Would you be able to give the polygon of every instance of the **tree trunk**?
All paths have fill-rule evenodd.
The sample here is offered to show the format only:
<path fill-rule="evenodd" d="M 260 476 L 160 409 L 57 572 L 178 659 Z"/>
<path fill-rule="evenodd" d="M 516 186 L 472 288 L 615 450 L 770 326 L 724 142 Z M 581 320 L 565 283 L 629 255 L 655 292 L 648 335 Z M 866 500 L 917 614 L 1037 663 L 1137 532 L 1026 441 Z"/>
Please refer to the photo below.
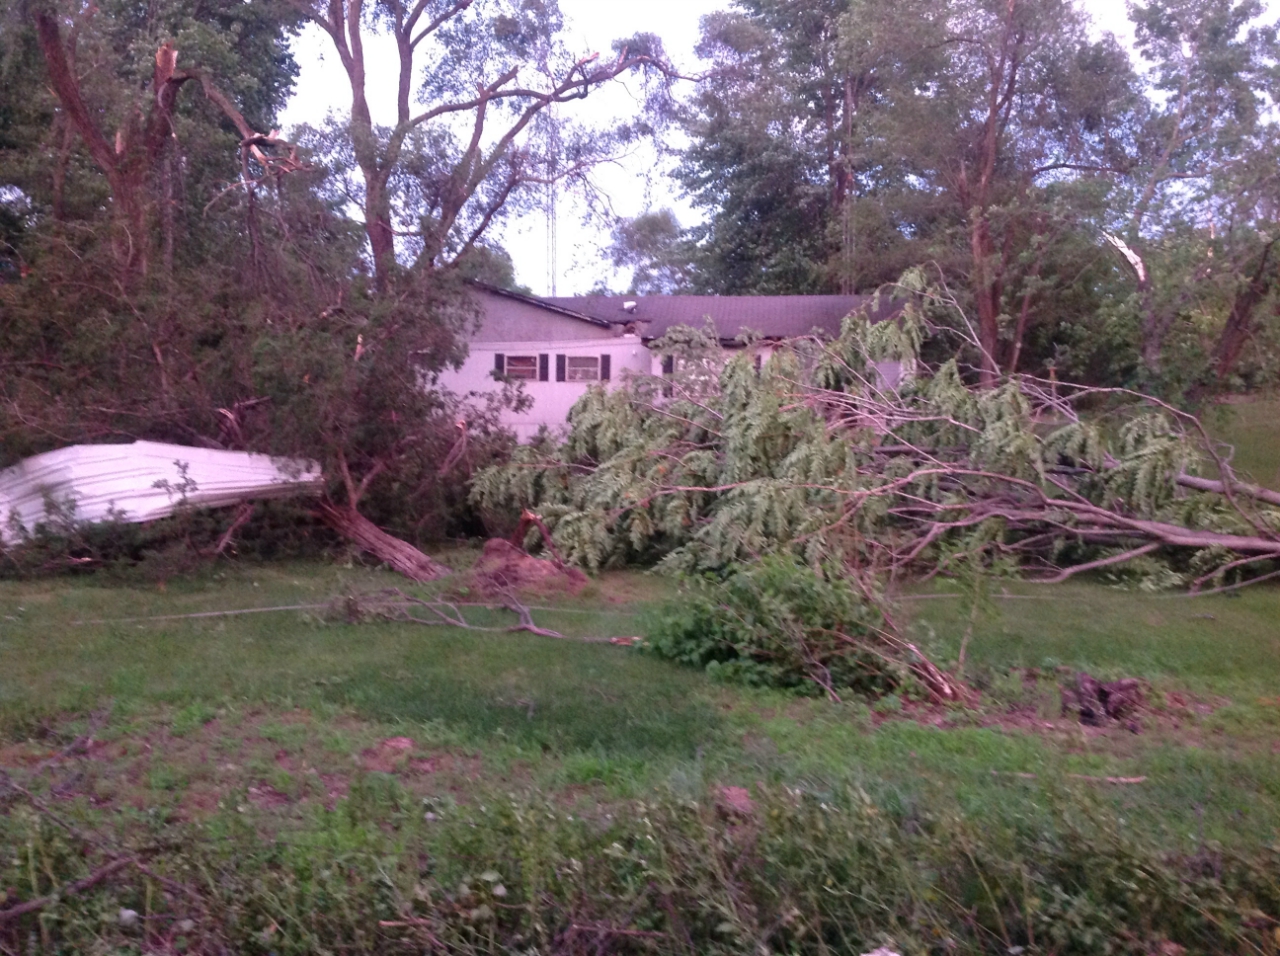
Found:
<path fill-rule="evenodd" d="M 1160 382 L 1164 370 L 1163 355 L 1163 347 L 1166 334 L 1172 324 L 1173 316 L 1166 311 L 1158 312 L 1154 298 L 1149 289 L 1143 289 L 1141 295 L 1141 309 L 1142 333 L 1140 351 L 1143 368 L 1151 384 Z"/>
<path fill-rule="evenodd" d="M 980 381 L 982 388 L 989 389 L 997 386 L 1000 376 L 1000 369 L 998 359 L 999 336 L 1000 292 L 998 283 L 989 276 L 993 247 L 988 224 L 984 216 L 978 212 L 971 226 L 971 252 L 973 260 L 973 278 L 972 283 L 978 316 L 978 335 L 981 352 Z"/>
<path fill-rule="evenodd" d="M 365 223 L 373 262 L 376 285 L 379 290 L 384 290 L 395 261 L 395 246 L 389 199 L 387 195 L 385 178 L 382 174 L 366 170 Z"/>
<path fill-rule="evenodd" d="M 114 177 L 108 175 L 109 183 L 114 179 L 112 191 L 116 214 L 115 232 L 113 236 L 114 250 L 126 283 L 147 273 L 149 267 L 151 238 L 146 204 L 141 194 L 143 186 L 132 176 L 118 175 Z"/>
<path fill-rule="evenodd" d="M 1255 315 L 1259 307 L 1270 293 L 1276 278 L 1276 268 L 1270 264 L 1270 255 L 1277 240 L 1273 240 L 1264 247 L 1257 267 L 1247 283 L 1237 292 L 1225 325 L 1214 352 L 1215 371 L 1219 383 L 1227 378 L 1234 370 L 1245 347 L 1256 333 L 1258 325 Z"/>
<path fill-rule="evenodd" d="M 410 544 L 383 531 L 352 507 L 338 505 L 325 501 L 320 504 L 319 513 L 322 520 L 345 538 L 386 563 L 396 571 L 417 582 L 427 582 L 449 575 L 451 570 L 423 553 Z"/>
<path fill-rule="evenodd" d="M 174 152 L 171 148 L 162 155 L 160 169 L 162 193 L 161 218 L 162 248 L 162 262 L 166 280 L 172 280 L 174 265 L 176 222 L 175 224 Z"/>

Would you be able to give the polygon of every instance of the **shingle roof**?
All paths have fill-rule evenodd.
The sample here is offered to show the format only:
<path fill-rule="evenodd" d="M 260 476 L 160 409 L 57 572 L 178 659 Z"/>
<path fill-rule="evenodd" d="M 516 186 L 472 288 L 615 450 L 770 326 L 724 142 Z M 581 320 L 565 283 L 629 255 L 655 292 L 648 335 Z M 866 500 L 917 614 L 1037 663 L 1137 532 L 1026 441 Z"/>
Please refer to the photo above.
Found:
<path fill-rule="evenodd" d="M 569 299 L 561 300 L 543 298 L 516 292 L 477 281 L 472 281 L 471 285 L 495 297 L 549 310 L 568 317 L 603 327 L 612 327 L 613 323 L 609 319 L 585 313 L 571 305 L 565 305 L 560 303 L 574 301 Z"/>
<path fill-rule="evenodd" d="M 850 314 L 866 308 L 876 322 L 894 315 L 901 307 L 884 299 L 873 313 L 875 297 L 855 295 L 723 296 L 667 295 L 649 296 L 590 296 L 539 298 L 543 302 L 573 312 L 617 324 L 639 323 L 638 330 L 645 339 L 659 337 L 673 326 L 683 325 L 701 328 L 710 317 L 722 340 L 732 340 L 749 330 L 771 338 L 786 338 L 807 334 L 818 329 L 833 335 L 839 334 L 842 320 Z M 624 303 L 636 303 L 633 310 L 624 309 Z"/>

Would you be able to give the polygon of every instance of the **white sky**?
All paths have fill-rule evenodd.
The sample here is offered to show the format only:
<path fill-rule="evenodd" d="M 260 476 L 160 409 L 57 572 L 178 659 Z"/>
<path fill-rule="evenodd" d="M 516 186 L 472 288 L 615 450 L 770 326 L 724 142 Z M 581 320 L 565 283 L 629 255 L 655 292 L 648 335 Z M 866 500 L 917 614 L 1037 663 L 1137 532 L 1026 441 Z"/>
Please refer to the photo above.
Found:
<path fill-rule="evenodd" d="M 612 39 L 649 31 L 662 37 L 671 60 L 683 70 L 697 71 L 694 52 L 701 16 L 729 6 L 729 0 L 649 0 L 635 3 L 618 0 L 559 0 L 567 25 L 570 48 L 609 55 Z M 571 203 L 562 203 L 558 220 L 556 292 L 561 295 L 583 294 L 601 278 L 619 282 L 607 260 L 608 226 Z M 328 38 L 311 27 L 300 39 L 297 54 L 302 68 L 297 91 L 284 116 L 285 125 L 319 121 L 330 111 L 347 113 L 351 100 L 345 77 L 328 47 Z M 697 214 L 673 192 L 674 186 L 656 169 L 653 154 L 644 151 L 599 171 L 593 178 L 617 214 L 631 217 L 650 207 L 670 206 L 687 226 Z M 550 294 L 546 217 L 538 215 L 511 222 L 497 238 L 513 256 L 519 281 L 541 294 Z M 390 120 L 390 115 L 377 116 L 379 102 L 391 110 L 394 99 L 393 53 L 389 56 L 370 55 L 370 100 L 376 119 Z M 1108 31 L 1127 41 L 1132 35 L 1124 3 L 1117 0 L 1082 0 L 1099 33 Z M 586 103 L 570 105 L 591 109 L 591 117 L 602 121 L 634 110 L 635 102 L 624 88 L 615 88 L 605 95 L 595 94 Z"/>

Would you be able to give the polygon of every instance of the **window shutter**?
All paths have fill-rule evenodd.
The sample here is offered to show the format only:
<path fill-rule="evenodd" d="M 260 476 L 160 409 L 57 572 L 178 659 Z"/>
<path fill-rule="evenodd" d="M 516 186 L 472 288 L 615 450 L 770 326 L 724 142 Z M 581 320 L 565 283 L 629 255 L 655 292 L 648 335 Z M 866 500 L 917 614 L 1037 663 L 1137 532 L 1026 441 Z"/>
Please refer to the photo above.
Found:
<path fill-rule="evenodd" d="M 662 362 L 662 373 L 665 375 L 670 375 L 674 374 L 674 355 L 668 355 L 663 357 Z"/>
<path fill-rule="evenodd" d="M 608 381 L 611 377 L 611 354 L 602 354 L 600 357 L 600 381 Z"/>
<path fill-rule="evenodd" d="M 558 383 L 566 381 L 566 356 L 563 354 L 556 354 L 556 368 L 555 379 Z"/>
<path fill-rule="evenodd" d="M 544 382 L 549 381 L 549 355 L 545 353 L 540 353 L 538 360 L 538 380 Z"/>
<path fill-rule="evenodd" d="M 497 376 L 505 376 L 505 355 L 502 353 L 496 353 L 494 371 Z"/>

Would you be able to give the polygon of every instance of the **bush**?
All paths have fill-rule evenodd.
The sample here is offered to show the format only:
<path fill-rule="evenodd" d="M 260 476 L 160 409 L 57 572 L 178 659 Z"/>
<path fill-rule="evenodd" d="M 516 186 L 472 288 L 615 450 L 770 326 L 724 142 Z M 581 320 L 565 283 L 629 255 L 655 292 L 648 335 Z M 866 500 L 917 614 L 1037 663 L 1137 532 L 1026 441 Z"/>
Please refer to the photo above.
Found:
<path fill-rule="evenodd" d="M 130 523 L 117 519 L 95 522 L 78 520 L 73 505 L 47 501 L 45 520 L 29 530 L 11 522 L 9 527 L 10 547 L 0 547 L 0 579 L 26 580 L 46 577 L 100 575 L 111 581 L 140 582 L 166 581 L 191 575 L 212 564 L 217 546 L 235 516 L 229 509 L 186 510 L 170 517 L 144 523 Z M 264 561 L 316 557 L 341 550 L 345 545 L 336 534 L 316 518 L 307 502 L 292 500 L 256 502 L 253 518 L 238 530 L 222 557 Z"/>
<path fill-rule="evenodd" d="M 899 690 L 911 673 L 898 658 L 882 612 L 839 576 L 819 573 L 786 557 L 770 557 L 750 566 L 736 566 L 721 580 L 709 577 L 693 579 L 687 595 L 655 612 L 647 622 L 644 650 L 665 658 L 703 669 L 718 679 L 749 685 L 792 689 L 802 693 L 838 693 L 848 690 L 877 697 Z"/>

